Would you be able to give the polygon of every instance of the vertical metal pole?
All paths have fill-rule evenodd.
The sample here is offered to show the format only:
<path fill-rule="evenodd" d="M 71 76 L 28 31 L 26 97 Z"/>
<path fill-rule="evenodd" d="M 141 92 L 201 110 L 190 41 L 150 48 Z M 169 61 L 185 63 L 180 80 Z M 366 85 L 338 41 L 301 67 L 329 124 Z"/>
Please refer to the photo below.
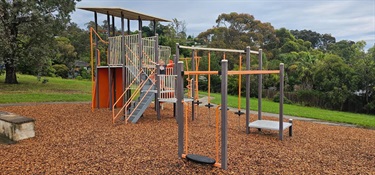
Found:
<path fill-rule="evenodd" d="M 155 61 L 158 65 L 159 61 L 159 55 L 160 57 L 159 52 L 159 47 L 158 42 L 159 42 L 158 38 L 158 34 L 155 34 Z"/>
<path fill-rule="evenodd" d="M 125 75 L 126 77 L 125 68 L 125 34 L 124 32 L 125 28 L 124 15 L 122 11 L 121 13 L 121 36 L 122 34 L 121 41 L 121 51 L 122 69 L 122 93 L 124 93 L 126 88 L 126 80 Z M 124 94 L 122 102 L 123 101 L 122 105 L 124 105 L 127 100 L 128 100 L 126 94 L 125 96 Z M 126 111 L 126 110 L 127 109 L 123 110 Z"/>
<path fill-rule="evenodd" d="M 195 88 L 198 88 L 196 87 L 195 86 L 195 81 L 199 81 L 197 80 L 196 80 L 193 78 L 192 77 L 191 84 L 191 90 L 193 99 L 192 104 L 192 119 L 194 122 L 195 114 L 195 95 L 194 91 L 195 93 Z M 192 66 L 191 70 L 193 71 L 197 71 L 195 69 L 195 50 L 192 50 L 192 54 L 191 61 Z"/>
<path fill-rule="evenodd" d="M 157 119 L 160 120 L 160 103 L 159 101 L 161 88 L 160 83 L 160 79 L 159 74 L 160 76 L 160 64 L 157 64 L 156 67 L 156 76 L 155 74 L 156 85 L 157 93 L 155 95 L 156 99 L 155 100 L 155 105 L 157 113 Z"/>
<path fill-rule="evenodd" d="M 180 60 L 177 64 L 177 71 L 176 69 L 177 75 L 177 80 L 176 78 L 177 84 L 176 89 L 175 91 L 177 100 L 176 101 L 176 116 L 178 124 L 178 155 L 181 159 L 182 155 L 184 146 L 183 140 L 184 142 L 184 121 L 183 116 L 184 118 L 183 111 L 183 106 L 182 102 L 183 98 L 183 82 L 182 71 L 183 62 L 181 61 L 180 63 Z M 179 45 L 177 42 L 176 47 L 176 56 L 180 57 L 179 56 Z"/>
<path fill-rule="evenodd" d="M 258 120 L 261 120 L 262 118 L 262 74 L 259 74 L 258 77 Z M 259 70 L 262 70 L 262 49 L 259 49 L 258 62 L 259 66 Z"/>
<path fill-rule="evenodd" d="M 174 58 L 173 62 L 174 60 L 173 74 L 176 75 L 177 65 L 177 64 L 179 60 L 179 58 L 175 55 L 173 55 L 173 60 Z"/>
<path fill-rule="evenodd" d="M 250 130 L 248 126 L 250 121 L 250 75 L 246 75 L 246 133 L 249 134 L 250 132 Z M 250 46 L 247 46 L 246 49 L 246 70 L 250 70 Z"/>
<path fill-rule="evenodd" d="M 156 30 L 156 20 L 154 18 L 153 22 L 154 34 L 155 35 L 157 35 Z"/>
<path fill-rule="evenodd" d="M 108 78 L 109 94 L 109 108 L 111 111 L 112 107 L 112 81 L 110 65 L 110 61 L 111 55 L 110 53 L 111 49 L 110 51 L 111 44 L 114 44 L 112 43 L 111 43 L 109 39 L 110 35 L 110 16 L 108 10 L 107 13 L 107 25 L 108 41 L 109 41 L 108 48 L 107 57 L 108 73 Z"/>
<path fill-rule="evenodd" d="M 177 64 L 179 60 L 179 58 L 175 55 L 173 55 L 174 62 L 173 69 L 173 74 L 176 75 L 177 73 L 176 74 L 177 70 Z M 173 106 L 173 112 L 175 118 L 176 116 L 176 103 L 174 103 Z M 177 87 L 177 81 L 175 81 L 175 87 Z M 176 53 L 177 51 L 178 47 L 177 49 L 176 47 Z M 185 81 L 183 80 L 182 80 L 183 82 Z"/>
<path fill-rule="evenodd" d="M 139 31 L 139 37 L 138 35 L 139 39 L 139 51 L 138 49 L 139 53 L 139 63 L 138 67 L 139 65 L 139 70 L 143 69 L 142 68 L 143 54 L 142 35 L 142 31 Z M 139 77 L 140 79 L 142 78 L 140 77 Z"/>
<path fill-rule="evenodd" d="M 142 29 L 142 21 L 140 16 L 138 16 L 138 29 L 141 33 Z"/>
<path fill-rule="evenodd" d="M 221 62 L 222 68 L 222 72 L 221 79 L 222 77 L 221 86 L 221 134 L 221 168 L 225 170 L 227 169 L 227 143 L 227 127 L 228 123 L 227 118 L 227 96 L 228 88 L 227 84 L 228 78 L 228 60 L 222 60 Z"/>
<path fill-rule="evenodd" d="M 131 32 L 130 29 L 130 19 L 127 19 L 127 33 L 129 36 Z"/>
<path fill-rule="evenodd" d="M 95 52 L 94 50 L 95 56 L 95 66 L 94 64 L 95 70 L 95 90 L 96 102 L 97 108 L 100 108 L 99 91 L 99 85 L 98 70 L 97 66 L 101 64 L 98 63 L 99 60 L 98 55 L 98 39 L 96 34 L 94 34 L 95 36 Z M 97 12 L 94 12 L 95 29 L 96 33 L 98 31 L 97 16 Z"/>
<path fill-rule="evenodd" d="M 155 95 L 155 106 L 157 113 L 157 119 L 159 120 L 161 119 L 160 114 L 159 94 L 160 92 L 160 78 L 157 76 L 160 75 L 160 65 L 158 64 L 159 62 L 159 51 L 158 38 L 158 34 L 156 34 L 155 37 L 155 62 L 157 63 L 156 67 L 156 71 L 154 72 L 154 76 L 156 84 L 157 93 Z"/>
<path fill-rule="evenodd" d="M 281 62 L 279 67 L 280 69 L 280 85 L 279 106 L 279 140 L 283 140 L 283 113 L 284 93 L 284 64 L 282 63 Z"/>
<path fill-rule="evenodd" d="M 115 31 L 116 33 L 115 28 L 115 18 L 112 14 L 112 36 L 116 36 L 116 34 Z"/>
<path fill-rule="evenodd" d="M 116 68 L 114 68 L 113 71 L 113 77 L 112 75 L 113 79 L 112 78 L 113 86 L 113 103 L 118 100 L 116 98 L 117 94 L 117 90 L 116 85 L 117 87 L 116 82 L 117 84 L 116 79 L 117 81 L 116 76 Z M 112 14 L 112 36 L 116 36 L 115 31 L 115 18 Z M 119 51 L 115 51 L 116 54 Z M 114 42 L 113 45 L 115 44 Z M 116 41 L 117 43 L 117 40 Z"/>

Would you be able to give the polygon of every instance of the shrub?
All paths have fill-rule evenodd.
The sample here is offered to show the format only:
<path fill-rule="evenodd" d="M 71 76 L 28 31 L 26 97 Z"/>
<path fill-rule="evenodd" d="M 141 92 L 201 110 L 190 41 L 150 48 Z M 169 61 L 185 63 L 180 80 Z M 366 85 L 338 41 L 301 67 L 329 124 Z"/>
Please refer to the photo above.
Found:
<path fill-rule="evenodd" d="M 279 102 L 280 96 L 279 98 L 280 94 L 278 92 L 275 96 L 274 94 L 273 101 L 275 102 Z M 292 101 L 287 98 L 284 96 L 284 104 L 292 104 Z"/>
<path fill-rule="evenodd" d="M 61 76 L 63 78 L 68 78 L 69 73 L 69 69 L 66 65 L 62 64 L 56 64 L 52 66 L 55 70 L 56 72 L 54 73 L 58 76 Z"/>
<path fill-rule="evenodd" d="M 79 76 L 75 77 L 75 79 L 79 80 L 83 80 L 82 76 Z"/>

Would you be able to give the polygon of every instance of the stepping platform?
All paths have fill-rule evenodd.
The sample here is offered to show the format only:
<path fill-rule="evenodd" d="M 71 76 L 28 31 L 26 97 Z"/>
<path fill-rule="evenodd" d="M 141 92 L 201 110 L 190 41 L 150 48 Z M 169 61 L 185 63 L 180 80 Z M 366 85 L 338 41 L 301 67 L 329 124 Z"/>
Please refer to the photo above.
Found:
<path fill-rule="evenodd" d="M 248 126 L 248 127 L 253 128 L 267 129 L 272 130 L 279 130 L 279 123 L 278 121 L 262 120 L 256 120 L 258 121 L 250 122 Z M 282 129 L 284 130 L 292 126 L 292 123 L 284 122 L 283 123 L 283 127 Z"/>
<path fill-rule="evenodd" d="M 186 157 L 188 160 L 199 163 L 204 164 L 208 164 L 212 165 L 216 163 L 217 162 L 213 159 L 205 156 L 194 154 L 187 154 Z"/>
<path fill-rule="evenodd" d="M 35 137 L 35 133 L 34 128 L 35 124 L 35 120 L 31 118 L 20 116 L 16 114 L 5 112 L 1 112 L 0 110 L 0 134 L 5 136 L 10 139 L 14 141 L 17 141 L 33 137 Z"/>
<path fill-rule="evenodd" d="M 172 103 L 176 103 L 177 99 L 175 98 L 169 98 L 165 99 L 161 98 L 160 100 L 159 98 L 159 102 Z M 191 98 L 184 98 L 184 102 L 191 102 L 194 100 Z"/>
<path fill-rule="evenodd" d="M 292 119 L 289 119 L 289 122 L 283 122 L 282 130 L 280 130 L 279 121 L 262 120 L 258 120 L 253 122 L 250 122 L 248 126 L 250 128 L 266 129 L 273 130 L 278 130 L 279 132 L 279 138 L 281 141 L 283 137 L 283 133 L 282 131 L 288 128 L 289 128 L 289 136 L 292 136 Z"/>

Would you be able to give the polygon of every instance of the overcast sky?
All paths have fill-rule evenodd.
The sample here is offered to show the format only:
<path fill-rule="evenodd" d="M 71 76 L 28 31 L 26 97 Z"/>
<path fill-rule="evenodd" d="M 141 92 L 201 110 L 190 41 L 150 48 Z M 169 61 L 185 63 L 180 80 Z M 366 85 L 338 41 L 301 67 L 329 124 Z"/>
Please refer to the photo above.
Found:
<path fill-rule="evenodd" d="M 337 41 L 344 40 L 351 40 L 356 42 L 361 40 L 365 40 L 367 44 L 366 49 L 375 45 L 375 0 L 127 0 L 83 0 L 77 4 L 77 7 L 117 7 L 131 10 L 170 20 L 176 18 L 180 21 L 185 21 L 187 28 L 187 34 L 195 36 L 204 31 L 216 25 L 215 21 L 220 14 L 234 12 L 251 14 L 258 20 L 271 23 L 275 29 L 284 27 L 290 30 L 301 30 L 305 29 L 314 31 L 322 34 L 327 33 L 335 37 Z M 76 23 L 81 27 L 85 27 L 85 23 L 94 20 L 93 12 L 89 12 L 78 9 L 72 15 L 72 21 Z M 107 16 L 98 14 L 100 25 Z M 137 29 L 137 22 L 131 22 L 132 30 Z M 117 27 L 121 23 L 117 22 Z M 148 23 L 143 24 L 148 26 Z"/>

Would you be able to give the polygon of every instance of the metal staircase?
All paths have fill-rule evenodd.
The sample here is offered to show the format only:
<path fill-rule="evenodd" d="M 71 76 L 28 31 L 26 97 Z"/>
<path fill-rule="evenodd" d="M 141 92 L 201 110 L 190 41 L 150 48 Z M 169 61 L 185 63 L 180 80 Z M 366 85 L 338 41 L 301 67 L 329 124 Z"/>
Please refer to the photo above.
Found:
<path fill-rule="evenodd" d="M 124 91 L 118 99 L 112 106 L 113 117 L 111 122 L 115 123 L 121 119 L 135 123 L 138 121 L 155 97 L 156 93 L 155 81 L 150 78 L 153 76 L 155 77 L 156 65 L 157 60 L 169 60 L 171 52 L 170 47 L 164 46 L 159 46 L 158 43 L 157 36 L 141 38 L 141 33 L 136 35 L 118 36 L 109 38 L 110 47 L 109 52 L 111 65 L 123 66 L 126 70 L 124 81 L 126 81 Z M 115 106 L 122 103 L 122 107 Z M 120 60 L 123 58 L 122 54 L 124 54 L 124 61 Z M 120 52 L 123 48 L 125 52 Z M 120 45 L 124 44 L 124 48 Z M 126 42 L 122 42 L 123 39 Z"/>
<path fill-rule="evenodd" d="M 155 86 L 153 82 L 149 79 L 147 79 L 147 75 L 145 74 L 144 74 L 141 76 L 145 78 L 141 78 L 146 81 L 142 88 L 141 89 L 139 97 L 134 102 L 128 110 L 128 115 L 130 115 L 129 119 L 127 119 L 133 123 L 136 123 L 140 118 L 143 114 L 154 98 L 155 96 L 154 89 L 155 91 Z"/>

